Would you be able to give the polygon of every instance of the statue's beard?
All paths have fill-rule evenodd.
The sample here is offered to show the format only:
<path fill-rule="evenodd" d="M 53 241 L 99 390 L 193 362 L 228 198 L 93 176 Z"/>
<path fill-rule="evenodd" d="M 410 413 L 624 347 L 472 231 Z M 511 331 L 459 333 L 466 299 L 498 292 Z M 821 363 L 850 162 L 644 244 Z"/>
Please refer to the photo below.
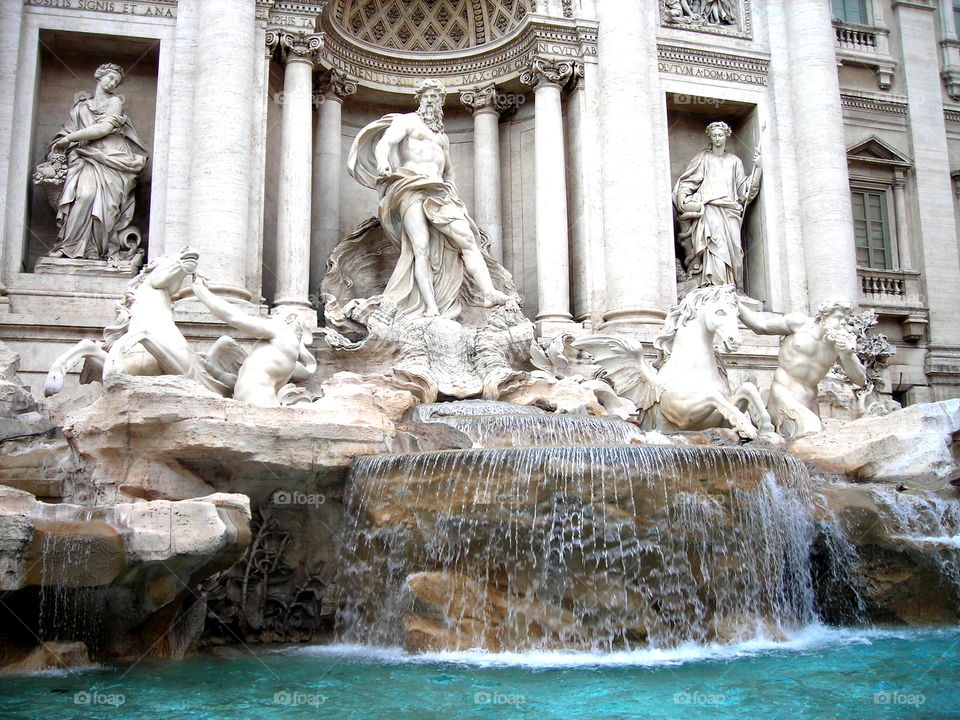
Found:
<path fill-rule="evenodd" d="M 443 116 L 443 111 L 442 106 L 435 104 L 424 102 L 418 110 L 418 114 L 426 126 L 431 130 L 435 132 L 440 133 L 444 131 Z"/>

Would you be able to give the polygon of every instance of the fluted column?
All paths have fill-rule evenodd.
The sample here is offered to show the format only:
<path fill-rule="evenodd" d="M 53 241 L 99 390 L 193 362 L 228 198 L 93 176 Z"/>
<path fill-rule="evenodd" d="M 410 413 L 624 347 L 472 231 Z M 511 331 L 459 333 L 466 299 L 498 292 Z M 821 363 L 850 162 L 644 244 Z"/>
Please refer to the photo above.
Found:
<path fill-rule="evenodd" d="M 554 334 L 572 321 L 570 309 L 568 226 L 565 159 L 561 93 L 561 88 L 572 76 L 575 67 L 569 62 L 555 61 L 537 57 L 521 75 L 521 82 L 535 88 L 535 172 L 536 244 L 538 287 L 538 334 L 545 336 Z"/>
<path fill-rule="evenodd" d="M 663 95 L 659 87 L 656 37 L 659 24 L 659 5 L 654 2 L 598 3 L 599 25 L 598 47 L 599 61 L 599 127 L 603 188 L 603 214 L 606 274 L 606 309 L 602 329 L 609 331 L 642 329 L 644 325 L 658 325 L 676 298 L 675 265 L 671 222 L 664 222 L 658 201 L 669 189 L 669 178 L 659 171 L 661 149 L 668 146 Z"/>
<path fill-rule="evenodd" d="M 315 293 L 319 290 L 329 255 L 341 239 L 341 217 L 340 210 L 342 162 L 342 107 L 344 99 L 358 91 L 357 83 L 339 71 L 333 70 L 328 78 L 321 83 L 318 89 L 321 96 L 314 140 L 313 194 L 309 292 Z"/>
<path fill-rule="evenodd" d="M 284 52 L 285 66 L 281 129 L 280 168 L 277 198 L 276 275 L 277 281 L 274 311 L 296 310 L 315 323 L 317 318 L 309 300 L 312 157 L 312 77 L 315 55 L 322 45 L 320 36 L 283 32 L 280 41 Z"/>
<path fill-rule="evenodd" d="M 189 242 L 200 251 L 201 268 L 210 273 L 218 293 L 239 300 L 249 300 L 250 295 L 245 288 L 249 215 L 248 208 L 252 170 L 250 143 L 253 130 L 250 109 L 254 102 L 253 81 L 256 72 L 255 65 L 262 53 L 255 46 L 255 4 L 233 0 L 204 0 L 199 4 L 198 37 L 193 114 L 193 134 Z"/>
<path fill-rule="evenodd" d="M 844 298 L 857 303 L 859 294 L 856 266 L 856 255 L 842 110 L 837 69 L 835 38 L 830 7 L 824 0 L 791 0 L 783 2 L 787 21 L 791 85 L 799 182 L 799 205 L 810 309 L 829 298 Z"/>
<path fill-rule="evenodd" d="M 474 123 L 474 218 L 477 224 L 486 235 L 490 243 L 488 251 L 498 262 L 502 262 L 502 222 L 499 125 L 500 110 L 497 101 L 498 95 L 496 87 L 491 84 L 460 93 L 460 98 L 465 107 L 472 112 Z"/>

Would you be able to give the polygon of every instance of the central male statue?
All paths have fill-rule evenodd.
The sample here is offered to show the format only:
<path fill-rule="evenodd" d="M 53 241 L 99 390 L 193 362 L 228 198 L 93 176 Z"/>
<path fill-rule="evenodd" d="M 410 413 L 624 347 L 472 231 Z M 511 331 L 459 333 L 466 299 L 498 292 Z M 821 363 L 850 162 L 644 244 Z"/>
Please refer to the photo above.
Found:
<path fill-rule="evenodd" d="M 480 232 L 457 193 L 449 151 L 449 142 L 443 127 L 444 85 L 436 80 L 425 80 L 417 87 L 416 98 L 420 108 L 413 113 L 387 115 L 363 128 L 353 143 L 348 159 L 348 172 L 361 184 L 377 190 L 380 196 L 379 217 L 387 236 L 400 246 L 401 256 L 384 291 L 407 316 L 458 318 L 461 312 L 461 288 L 465 281 L 472 284 L 477 304 L 484 307 L 505 304 L 511 297 L 493 287 L 488 267 L 480 249 Z"/>

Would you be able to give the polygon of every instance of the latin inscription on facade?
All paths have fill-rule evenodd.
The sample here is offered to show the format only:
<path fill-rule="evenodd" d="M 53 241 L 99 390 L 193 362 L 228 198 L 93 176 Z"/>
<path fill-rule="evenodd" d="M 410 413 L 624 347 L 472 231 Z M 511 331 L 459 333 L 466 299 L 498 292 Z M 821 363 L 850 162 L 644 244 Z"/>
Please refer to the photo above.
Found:
<path fill-rule="evenodd" d="M 111 0 L 26 0 L 25 4 L 29 6 L 101 12 L 129 15 L 174 18 L 176 17 L 174 7 L 132 2 L 122 2 Z"/>

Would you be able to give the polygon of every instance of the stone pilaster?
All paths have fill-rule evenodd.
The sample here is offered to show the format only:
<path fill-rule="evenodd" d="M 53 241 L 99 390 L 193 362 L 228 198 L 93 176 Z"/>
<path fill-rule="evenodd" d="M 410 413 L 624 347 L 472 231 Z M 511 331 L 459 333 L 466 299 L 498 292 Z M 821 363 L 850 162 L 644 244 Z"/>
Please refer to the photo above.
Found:
<path fill-rule="evenodd" d="M 539 308 L 537 318 L 538 335 L 553 336 L 572 323 L 570 307 L 568 226 L 565 160 L 561 89 L 571 78 L 575 70 L 574 63 L 535 57 L 520 78 L 522 83 L 534 87 L 535 101 L 535 168 L 536 246 Z"/>
<path fill-rule="evenodd" d="M 790 0 L 783 3 L 788 31 L 790 78 L 795 144 L 799 179 L 799 206 L 810 309 L 829 298 L 844 298 L 856 303 L 859 297 L 854 234 L 835 43 L 830 5 L 822 0 Z"/>
<path fill-rule="evenodd" d="M 250 144 L 253 131 L 250 108 L 254 102 L 253 82 L 261 53 L 255 45 L 255 3 L 244 3 L 233 0 L 204 0 L 198 3 L 198 42 L 195 69 L 190 215 L 188 241 L 200 251 L 201 269 L 210 274 L 218 293 L 236 300 L 249 300 L 251 294 L 245 289 L 249 215 L 250 184 L 253 180 Z"/>
<path fill-rule="evenodd" d="M 570 92 L 566 117 L 569 155 L 569 216 L 571 235 L 571 299 L 574 319 L 590 329 L 600 326 L 605 308 L 604 295 L 606 270 L 603 246 L 602 197 L 603 193 L 597 128 L 594 121 L 598 115 L 598 67 L 595 58 L 589 58 L 578 68 L 582 74 Z"/>
<path fill-rule="evenodd" d="M 490 243 L 488 251 L 499 263 L 503 260 L 499 121 L 498 90 L 491 84 L 462 92 L 460 96 L 461 103 L 472 113 L 474 121 L 474 219 L 486 235 Z"/>
<path fill-rule="evenodd" d="M 358 86 L 355 80 L 334 69 L 318 86 L 319 105 L 314 142 L 313 195 L 310 270 L 310 292 L 315 294 L 319 290 L 329 255 L 341 239 L 341 216 L 340 212 L 341 196 L 342 154 L 342 107 L 344 99 L 356 93 Z"/>
<path fill-rule="evenodd" d="M 277 191 L 277 216 L 276 259 L 277 267 L 273 269 L 277 279 L 274 311 L 294 309 L 303 314 L 306 319 L 317 322 L 309 299 L 312 160 L 312 102 L 314 57 L 322 46 L 322 37 L 303 33 L 282 32 L 279 39 L 285 62 L 282 112 L 279 185 Z"/>
<path fill-rule="evenodd" d="M 23 2 L 0 2 L 0 84 L 9 90 L 8 95 L 12 95 L 16 83 L 23 7 Z M 2 229 L 6 227 L 6 216 L 11 145 L 10 141 L 13 131 L 13 114 L 14 104 L 9 96 L 0 107 L 0 197 L 4 198 L 4 202 L 0 203 L 0 313 L 10 312 L 10 305 L 3 279 L 5 265 L 4 254 L 10 250 L 3 245 Z"/>
<path fill-rule="evenodd" d="M 654 2 L 609 3 L 597 2 L 600 23 L 598 40 L 600 148 L 603 184 L 603 222 L 606 247 L 606 307 L 603 329 L 607 331 L 634 331 L 652 325 L 657 327 L 676 298 L 675 265 L 671 221 L 664 222 L 665 209 L 658 206 L 657 198 L 665 197 L 663 188 L 669 188 L 669 179 L 660 171 L 656 148 L 668 147 L 664 99 L 659 87 L 658 60 L 656 37 L 659 26 L 659 4 Z"/>
<path fill-rule="evenodd" d="M 947 137 L 942 99 L 941 78 L 939 73 L 938 40 L 934 2 L 896 0 L 893 5 L 902 45 L 903 70 L 907 93 L 916 190 L 917 225 L 916 249 L 929 316 L 926 370 L 933 386 L 933 399 L 944 399 L 960 395 L 960 305 L 957 301 L 957 276 L 960 260 L 955 222 Z"/>

